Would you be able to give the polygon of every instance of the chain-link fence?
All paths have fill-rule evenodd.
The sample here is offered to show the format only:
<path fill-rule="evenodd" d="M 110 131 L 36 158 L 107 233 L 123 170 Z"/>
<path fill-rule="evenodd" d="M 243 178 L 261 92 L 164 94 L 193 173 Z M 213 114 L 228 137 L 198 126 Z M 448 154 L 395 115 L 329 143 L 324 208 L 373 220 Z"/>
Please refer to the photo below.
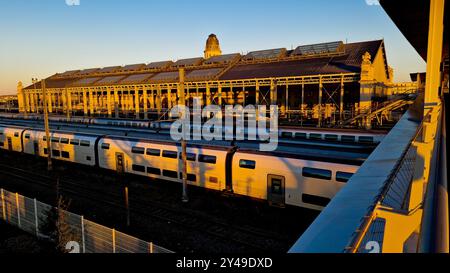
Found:
<path fill-rule="evenodd" d="M 38 237 L 51 240 L 57 241 L 59 246 L 64 246 L 67 251 L 73 253 L 173 253 L 164 248 L 117 231 L 84 219 L 84 217 L 61 209 L 57 209 L 51 206 L 15 193 L 0 189 L 0 206 L 1 218 L 6 222 Z"/>

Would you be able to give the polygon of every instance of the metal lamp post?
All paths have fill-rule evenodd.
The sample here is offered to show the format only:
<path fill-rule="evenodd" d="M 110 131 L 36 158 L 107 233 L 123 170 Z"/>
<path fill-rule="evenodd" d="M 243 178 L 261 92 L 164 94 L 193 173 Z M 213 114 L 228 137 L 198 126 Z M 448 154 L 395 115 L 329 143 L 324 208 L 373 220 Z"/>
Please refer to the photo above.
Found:
<path fill-rule="evenodd" d="M 48 171 L 52 171 L 53 169 L 51 156 L 52 156 L 51 142 L 50 138 L 49 121 L 48 111 L 47 107 L 48 107 L 46 90 L 46 86 L 45 79 L 41 80 L 41 85 L 43 97 L 43 102 L 44 118 L 45 130 L 47 146 L 47 151 L 48 167 Z"/>
<path fill-rule="evenodd" d="M 189 200 L 187 190 L 187 144 L 186 140 L 187 138 L 185 130 L 187 128 L 183 128 L 183 137 L 181 141 L 182 153 L 182 179 L 183 183 L 182 202 L 186 202 L 185 203 L 189 202 Z M 180 103 L 184 106 L 186 106 L 185 97 L 184 78 L 185 80 L 185 71 L 182 67 L 179 71 L 179 81 Z M 191 117 L 186 117 L 186 111 L 184 111 L 183 115 L 183 119 L 189 118 Z"/>

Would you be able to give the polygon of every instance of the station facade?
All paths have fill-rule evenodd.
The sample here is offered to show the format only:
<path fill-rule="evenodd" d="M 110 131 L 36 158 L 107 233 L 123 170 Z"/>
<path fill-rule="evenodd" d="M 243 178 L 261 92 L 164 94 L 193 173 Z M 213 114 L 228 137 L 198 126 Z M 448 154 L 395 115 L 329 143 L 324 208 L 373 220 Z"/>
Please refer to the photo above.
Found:
<path fill-rule="evenodd" d="M 162 115 L 178 103 L 183 94 L 188 104 L 192 104 L 194 97 L 200 98 L 203 105 L 247 104 L 260 105 L 278 105 L 282 116 L 299 116 L 316 120 L 320 123 L 324 120 L 331 118 L 341 120 L 361 112 L 370 110 L 377 99 L 390 96 L 390 90 L 393 85 L 393 70 L 388 64 L 385 47 L 383 40 L 366 41 L 353 43 L 333 42 L 300 46 L 291 50 L 282 48 L 254 51 L 244 54 L 222 54 L 217 37 L 212 33 L 208 38 L 203 56 L 175 61 L 166 61 L 80 70 L 73 70 L 55 74 L 45 79 L 49 113 L 65 113 L 69 115 L 101 116 L 106 117 L 131 117 L 139 119 L 148 119 L 151 114 Z M 44 104 L 42 82 L 36 82 L 25 88 L 19 81 L 17 89 L 20 113 L 42 113 Z"/>

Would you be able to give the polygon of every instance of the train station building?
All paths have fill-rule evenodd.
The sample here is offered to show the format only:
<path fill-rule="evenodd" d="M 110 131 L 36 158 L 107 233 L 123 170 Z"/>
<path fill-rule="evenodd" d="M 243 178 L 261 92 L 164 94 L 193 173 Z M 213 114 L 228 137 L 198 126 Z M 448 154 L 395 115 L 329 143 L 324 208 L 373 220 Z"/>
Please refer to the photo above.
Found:
<path fill-rule="evenodd" d="M 388 64 L 384 41 L 380 40 L 346 43 L 339 41 L 308 45 L 301 45 L 291 50 L 284 48 L 269 49 L 249 52 L 245 54 L 223 54 L 217 37 L 212 33 L 207 40 L 203 56 L 172 61 L 162 61 L 129 65 L 68 71 L 50 76 L 45 81 L 46 91 L 48 95 L 48 109 L 50 113 L 65 113 L 69 115 L 77 115 L 111 117 L 130 117 L 141 119 L 163 115 L 169 109 L 177 104 L 184 89 L 186 101 L 191 104 L 194 97 L 200 98 L 203 105 L 248 104 L 265 105 L 279 105 L 280 117 L 287 116 L 314 119 L 320 123 L 332 117 L 341 120 L 364 111 L 370 111 L 373 102 L 390 95 L 393 84 L 393 70 Z M 42 82 L 36 82 L 28 87 L 18 83 L 19 112 L 42 113 L 43 107 Z"/>

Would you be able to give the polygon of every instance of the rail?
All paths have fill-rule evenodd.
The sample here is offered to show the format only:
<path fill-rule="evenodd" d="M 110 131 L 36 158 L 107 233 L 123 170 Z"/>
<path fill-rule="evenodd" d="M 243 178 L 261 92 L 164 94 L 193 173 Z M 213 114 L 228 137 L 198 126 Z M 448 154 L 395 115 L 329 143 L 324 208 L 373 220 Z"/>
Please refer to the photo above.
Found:
<path fill-rule="evenodd" d="M 383 218 L 379 218 L 379 210 L 394 211 L 407 215 L 414 215 L 421 204 L 413 208 L 409 208 L 409 193 L 413 179 L 417 153 L 417 146 L 413 144 L 418 142 L 422 136 L 424 127 L 422 122 L 412 140 L 409 144 L 394 168 L 390 173 L 389 177 L 386 182 L 381 194 L 376 199 L 376 204 L 374 209 L 365 217 L 365 221 L 356 229 L 354 237 L 351 242 L 346 248 L 346 252 L 365 252 L 369 246 L 377 245 L 381 252 L 386 226 L 386 220 Z M 430 117 L 428 115 L 425 119 Z"/>
<path fill-rule="evenodd" d="M 164 248 L 128 235 L 110 228 L 95 223 L 86 219 L 82 216 L 68 212 L 62 209 L 57 209 L 51 206 L 30 198 L 2 189 L 0 189 L 0 219 L 11 225 L 15 226 L 26 232 L 34 235 L 39 238 L 54 241 L 61 249 L 71 253 L 173 253 Z"/>
<path fill-rule="evenodd" d="M 448 225 L 443 219 L 448 219 L 448 210 L 443 209 L 447 194 L 445 175 L 438 175 L 444 168 L 439 166 L 446 161 L 437 155 L 444 153 L 441 136 L 442 116 L 441 106 L 435 106 L 420 123 L 413 120 L 414 114 L 412 108 L 407 112 L 341 191 L 336 196 L 290 250 L 290 252 L 323 253 L 366 253 L 431 252 L 448 252 Z"/>
<path fill-rule="evenodd" d="M 433 154 L 430 172 L 430 182 L 427 187 L 427 194 L 424 200 L 424 216 L 422 224 L 422 231 L 420 239 L 420 246 L 419 251 L 425 253 L 449 253 L 449 234 L 448 191 L 447 168 L 446 126 L 446 114 L 445 103 L 443 107 L 441 124 L 440 129 L 440 139 L 437 140 L 437 149 L 435 149 Z"/>

